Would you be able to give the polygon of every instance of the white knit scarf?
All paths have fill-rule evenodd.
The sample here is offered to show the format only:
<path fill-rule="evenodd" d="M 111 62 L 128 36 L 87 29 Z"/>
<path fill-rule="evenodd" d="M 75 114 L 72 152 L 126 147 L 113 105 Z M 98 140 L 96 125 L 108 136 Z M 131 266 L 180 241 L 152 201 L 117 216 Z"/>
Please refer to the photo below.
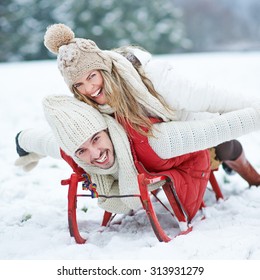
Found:
<path fill-rule="evenodd" d="M 131 87 L 137 101 L 148 111 L 149 115 L 162 118 L 165 121 L 173 120 L 176 119 L 175 113 L 170 111 L 165 108 L 161 102 L 150 93 L 142 81 L 141 77 L 133 66 L 130 61 L 129 61 L 124 57 L 116 52 L 112 51 L 103 51 L 109 55 L 112 60 L 114 65 L 117 69 L 117 70 L 120 75 L 125 81 Z M 113 110 L 107 105 L 104 106 L 99 106 L 99 110 L 103 113 L 107 113 L 111 114 Z"/>

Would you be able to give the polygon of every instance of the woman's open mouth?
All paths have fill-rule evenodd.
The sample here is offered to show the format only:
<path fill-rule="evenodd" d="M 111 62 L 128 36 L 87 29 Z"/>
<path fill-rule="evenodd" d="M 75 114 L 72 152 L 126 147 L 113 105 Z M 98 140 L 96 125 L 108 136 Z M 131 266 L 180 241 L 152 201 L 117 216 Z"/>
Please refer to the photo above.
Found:
<path fill-rule="evenodd" d="M 101 94 L 102 90 L 102 88 L 99 89 L 95 92 L 92 94 L 91 93 L 91 97 L 95 98 L 99 96 Z"/>

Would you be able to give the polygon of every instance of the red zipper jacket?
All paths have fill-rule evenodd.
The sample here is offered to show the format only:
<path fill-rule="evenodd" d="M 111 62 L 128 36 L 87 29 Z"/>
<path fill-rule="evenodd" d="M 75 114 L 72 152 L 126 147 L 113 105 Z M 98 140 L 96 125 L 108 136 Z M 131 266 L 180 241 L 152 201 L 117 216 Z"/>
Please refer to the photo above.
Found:
<path fill-rule="evenodd" d="M 124 123 L 124 127 L 127 131 L 131 145 L 131 147 L 134 151 L 136 158 L 145 168 L 149 172 L 155 173 L 159 175 L 167 175 L 172 179 L 177 194 L 187 215 L 189 221 L 194 217 L 201 206 L 210 174 L 210 158 L 208 150 L 203 150 L 167 159 L 162 159 L 157 155 L 149 144 L 147 137 L 134 130 L 130 125 L 131 124 Z M 151 117 L 151 120 L 154 124 L 161 121 Z"/>

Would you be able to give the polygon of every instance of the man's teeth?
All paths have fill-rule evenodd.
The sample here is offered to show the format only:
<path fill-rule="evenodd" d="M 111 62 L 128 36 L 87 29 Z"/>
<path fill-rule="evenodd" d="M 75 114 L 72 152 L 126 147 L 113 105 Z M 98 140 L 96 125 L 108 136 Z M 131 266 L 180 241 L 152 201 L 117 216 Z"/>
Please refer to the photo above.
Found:
<path fill-rule="evenodd" d="M 99 90 L 98 90 L 94 93 L 90 96 L 92 97 L 96 97 L 100 94 L 101 90 L 100 88 Z"/>
<path fill-rule="evenodd" d="M 97 161 L 96 159 L 96 162 L 101 163 L 103 163 L 107 158 L 107 156 L 105 152 Z"/>

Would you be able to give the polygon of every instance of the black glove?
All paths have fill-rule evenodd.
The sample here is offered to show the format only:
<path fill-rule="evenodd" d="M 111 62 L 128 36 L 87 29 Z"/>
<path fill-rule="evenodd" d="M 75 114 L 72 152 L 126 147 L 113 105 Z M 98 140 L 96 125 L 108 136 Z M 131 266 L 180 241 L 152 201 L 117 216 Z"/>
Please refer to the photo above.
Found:
<path fill-rule="evenodd" d="M 30 154 L 23 149 L 21 147 L 19 144 L 19 143 L 18 139 L 20 134 L 22 131 L 21 131 L 16 135 L 15 140 L 16 146 L 16 150 L 19 156 L 22 157 L 27 155 Z"/>

